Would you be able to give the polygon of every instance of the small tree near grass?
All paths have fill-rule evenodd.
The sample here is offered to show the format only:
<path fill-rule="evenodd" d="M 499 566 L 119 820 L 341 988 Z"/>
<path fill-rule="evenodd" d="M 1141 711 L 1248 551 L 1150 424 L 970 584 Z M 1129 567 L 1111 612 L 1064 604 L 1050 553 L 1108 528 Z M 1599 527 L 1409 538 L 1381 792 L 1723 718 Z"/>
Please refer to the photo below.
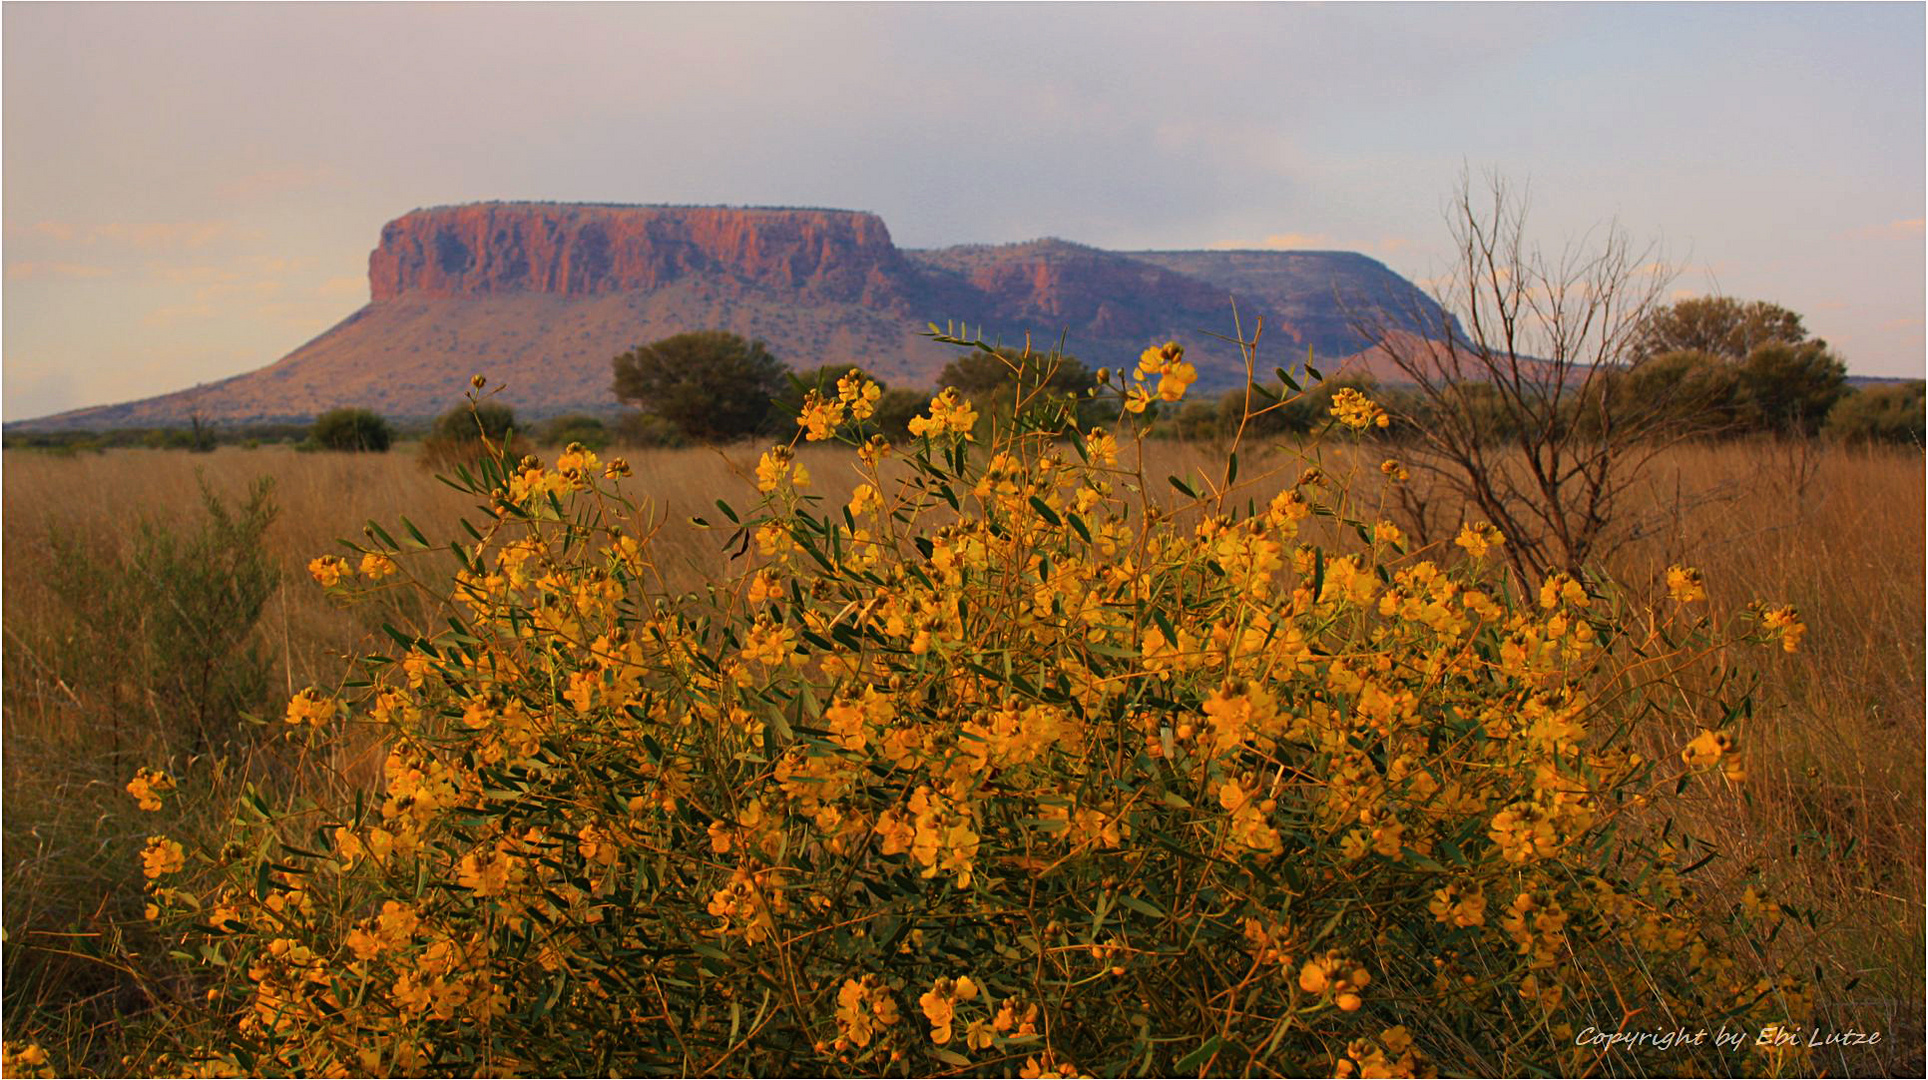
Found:
<path fill-rule="evenodd" d="M 383 417 L 367 409 L 343 407 L 324 412 L 315 420 L 310 434 L 315 443 L 327 450 L 354 452 L 386 452 L 392 444 L 394 433 L 392 428 Z"/>
<path fill-rule="evenodd" d="M 586 414 L 567 414 L 548 421 L 542 428 L 541 441 L 548 446 L 564 447 L 577 442 L 590 450 L 601 451 L 610 443 L 611 433 L 602 419 Z"/>
<path fill-rule="evenodd" d="M 679 334 L 626 352 L 613 359 L 613 390 L 617 399 L 663 419 L 693 442 L 724 442 L 747 437 L 764 428 L 772 413 L 771 402 L 788 386 L 784 367 L 760 340 L 750 341 L 727 331 L 707 330 Z"/>
<path fill-rule="evenodd" d="M 1895 385 L 1875 386 L 1849 391 L 1829 411 L 1823 431 L 1828 437 L 1847 443 L 1881 443 L 1922 448 L 1928 434 L 1928 385 L 1920 380 Z"/>
<path fill-rule="evenodd" d="M 1037 421 L 1048 416 L 1074 416 L 1094 385 L 1092 372 L 1081 361 L 1053 350 L 1042 352 L 1004 347 L 986 348 L 973 349 L 948 363 L 940 375 L 939 388 L 955 388 L 976 405 L 986 425 L 1022 415 Z"/>
<path fill-rule="evenodd" d="M 497 402 L 484 400 L 458 407 L 439 416 L 423 444 L 422 462 L 430 467 L 441 468 L 477 460 L 492 453 L 490 447 L 507 449 L 515 439 L 516 420 L 512 408 Z"/>

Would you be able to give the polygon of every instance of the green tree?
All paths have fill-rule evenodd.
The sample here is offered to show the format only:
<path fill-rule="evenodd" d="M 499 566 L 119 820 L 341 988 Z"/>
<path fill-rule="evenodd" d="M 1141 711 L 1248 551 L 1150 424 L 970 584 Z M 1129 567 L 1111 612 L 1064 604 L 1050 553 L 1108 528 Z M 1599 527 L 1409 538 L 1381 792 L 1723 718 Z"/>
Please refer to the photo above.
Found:
<path fill-rule="evenodd" d="M 1046 353 L 1027 353 L 1002 347 L 994 353 L 975 349 L 956 357 L 945 366 L 939 378 L 939 387 L 955 387 L 982 409 L 1028 397 L 1042 389 L 1060 395 L 1079 395 L 1094 384 L 1091 373 L 1084 364 L 1073 357 Z"/>
<path fill-rule="evenodd" d="M 1845 390 L 1845 367 L 1822 340 L 1808 336 L 1801 315 L 1767 301 L 1741 301 L 1725 296 L 1687 299 L 1657 310 L 1639 326 L 1628 372 L 1616 379 L 1625 393 L 1624 407 L 1684 419 L 1705 430 L 1735 426 L 1791 434 L 1814 435 Z"/>
<path fill-rule="evenodd" d="M 432 467 L 444 467 L 477 460 L 486 453 L 488 443 L 506 449 L 515 441 L 515 417 L 511 407 L 492 401 L 481 401 L 456 407 L 438 417 L 423 445 L 422 462 Z"/>
<path fill-rule="evenodd" d="M 1846 366 L 1828 350 L 1824 342 L 1813 340 L 1798 344 L 1773 342 L 1755 347 L 1737 369 L 1743 403 L 1753 427 L 1786 434 L 1814 435 L 1846 390 Z"/>
<path fill-rule="evenodd" d="M 1692 351 L 1740 362 L 1760 346 L 1772 343 L 1801 344 L 1809 339 L 1801 316 L 1779 305 L 1764 301 L 1741 301 L 1725 296 L 1688 298 L 1654 311 L 1639 327 L 1630 356 L 1637 363 L 1666 353 Z"/>
<path fill-rule="evenodd" d="M 1089 398 L 1086 393 L 1095 385 L 1091 371 L 1076 358 L 1052 352 L 1038 353 L 1002 347 L 991 353 L 977 347 L 952 359 L 939 375 L 939 388 L 954 387 L 977 406 L 983 424 L 993 422 L 994 417 L 1021 417 L 1027 426 L 1057 428 Z"/>
<path fill-rule="evenodd" d="M 386 452 L 392 444 L 394 432 L 386 420 L 372 411 L 358 408 L 338 408 L 323 413 L 315 420 L 309 436 L 324 449 L 340 451 Z"/>
<path fill-rule="evenodd" d="M 1621 419 L 1623 427 L 1638 418 L 1674 436 L 1699 436 L 1734 430 L 1743 423 L 1742 389 L 1737 364 L 1715 354 L 1691 349 L 1662 353 L 1632 366 L 1610 372 L 1594 389 L 1605 396 L 1605 409 Z M 1595 431 L 1602 412 L 1587 401 L 1577 406 L 1578 420 L 1585 431 Z"/>
<path fill-rule="evenodd" d="M 900 388 L 885 390 L 876 404 L 869 422 L 888 439 L 896 442 L 910 438 L 908 427 L 909 421 L 928 410 L 933 394 Z"/>
<path fill-rule="evenodd" d="M 761 341 L 750 341 L 720 329 L 685 333 L 633 349 L 612 359 L 616 398 L 668 422 L 694 442 L 720 442 L 743 438 L 765 427 L 772 420 L 772 402 L 786 387 L 785 369 Z"/>
<path fill-rule="evenodd" d="M 585 414 L 568 414 L 554 418 L 543 425 L 541 440 L 545 445 L 562 447 L 575 442 L 593 451 L 600 451 L 607 447 L 611 436 L 607 425 L 599 418 Z"/>
<path fill-rule="evenodd" d="M 1888 443 L 1921 448 L 1928 439 L 1928 385 L 1920 380 L 1908 383 L 1853 389 L 1844 394 L 1829 413 L 1823 429 L 1829 437 L 1851 443 Z"/>
<path fill-rule="evenodd" d="M 431 438 L 458 441 L 470 441 L 486 437 L 490 442 L 501 443 L 510 437 L 515 427 L 515 418 L 512 408 L 499 403 L 484 401 L 471 406 L 466 404 L 452 409 L 438 417 L 431 432 Z"/>

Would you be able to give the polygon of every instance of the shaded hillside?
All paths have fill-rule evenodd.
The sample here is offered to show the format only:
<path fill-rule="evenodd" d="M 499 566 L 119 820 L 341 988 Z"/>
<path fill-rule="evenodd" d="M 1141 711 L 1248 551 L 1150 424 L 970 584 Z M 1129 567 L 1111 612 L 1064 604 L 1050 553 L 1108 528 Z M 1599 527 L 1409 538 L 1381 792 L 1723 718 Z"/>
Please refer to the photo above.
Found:
<path fill-rule="evenodd" d="M 1348 305 L 1382 301 L 1408 310 L 1429 303 L 1414 287 L 1369 257 L 1339 252 L 1112 252 L 1059 240 L 914 251 L 898 249 L 876 215 L 851 211 L 485 203 L 416 211 L 387 224 L 370 259 L 371 303 L 265 369 L 134 403 L 84 409 L 12 427 L 72 427 L 301 419 L 341 405 L 363 406 L 396 417 L 424 417 L 448 408 L 478 371 L 505 387 L 504 399 L 530 417 L 618 408 L 609 390 L 611 357 L 636 345 L 690 329 L 721 328 L 764 339 L 793 367 L 859 363 L 894 385 L 929 387 L 954 351 L 917 336 L 927 321 L 959 320 L 1003 343 L 1053 344 L 1062 333 L 1068 350 L 1096 367 L 1127 362 L 1146 345 L 1176 337 L 1189 345 L 1205 392 L 1242 380 L 1237 351 L 1204 335 L 1231 332 L 1234 300 L 1243 317 L 1266 316 L 1266 367 L 1303 358 L 1307 346 L 1335 361 L 1362 348 L 1348 323 Z"/>

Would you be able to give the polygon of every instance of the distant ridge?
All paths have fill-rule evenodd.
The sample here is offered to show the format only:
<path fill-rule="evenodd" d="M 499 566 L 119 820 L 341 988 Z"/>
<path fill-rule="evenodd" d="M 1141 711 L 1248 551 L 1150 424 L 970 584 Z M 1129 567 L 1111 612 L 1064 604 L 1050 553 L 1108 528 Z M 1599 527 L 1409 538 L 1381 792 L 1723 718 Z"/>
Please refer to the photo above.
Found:
<path fill-rule="evenodd" d="M 1145 345 L 1173 338 L 1186 342 L 1200 371 L 1199 392 L 1210 392 L 1243 379 L 1237 350 L 1205 335 L 1231 332 L 1233 304 L 1247 327 L 1264 317 L 1267 367 L 1303 358 L 1308 346 L 1334 369 L 1366 345 L 1349 326 L 1348 310 L 1418 311 L 1436 329 L 1439 310 L 1411 284 L 1368 256 L 1344 251 L 1110 251 L 1053 238 L 1010 244 L 900 250 L 876 214 L 838 209 L 539 202 L 480 202 L 415 210 L 385 225 L 369 261 L 371 302 L 264 369 L 173 393 L 10 424 L 9 428 L 62 428 L 302 420 L 343 404 L 371 408 L 397 418 L 427 417 L 451 407 L 478 371 L 504 387 L 504 399 L 529 418 L 574 411 L 612 412 L 609 359 L 633 346 L 686 330 L 720 328 L 763 339 L 792 367 L 857 363 L 894 385 L 927 388 L 955 351 L 919 336 L 928 321 L 958 320 L 1010 344 L 1054 345 L 1062 333 L 1068 351 L 1096 367 L 1132 360 Z"/>

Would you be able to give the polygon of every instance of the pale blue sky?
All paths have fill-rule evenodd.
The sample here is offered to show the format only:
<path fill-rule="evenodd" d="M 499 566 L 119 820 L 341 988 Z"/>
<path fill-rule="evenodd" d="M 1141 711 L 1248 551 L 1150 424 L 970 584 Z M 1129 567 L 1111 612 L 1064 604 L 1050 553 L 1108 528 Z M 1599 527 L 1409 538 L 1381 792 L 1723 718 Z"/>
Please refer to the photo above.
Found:
<path fill-rule="evenodd" d="M 418 206 L 493 198 L 835 206 L 878 211 L 904 247 L 1056 236 L 1106 247 L 1299 246 L 1361 250 L 1419 281 L 1445 267 L 1443 208 L 1463 163 L 1531 182 L 1534 234 L 1552 245 L 1613 216 L 1688 267 L 1676 287 L 1774 300 L 1803 313 L 1860 374 L 1922 375 L 1924 364 L 1924 7 L 1920 5 L 1076 5 L 125 6 L 6 3 L 4 17 L 4 411 L 7 420 L 158 393 L 267 365 L 366 302 L 366 259 L 384 222 Z"/>

